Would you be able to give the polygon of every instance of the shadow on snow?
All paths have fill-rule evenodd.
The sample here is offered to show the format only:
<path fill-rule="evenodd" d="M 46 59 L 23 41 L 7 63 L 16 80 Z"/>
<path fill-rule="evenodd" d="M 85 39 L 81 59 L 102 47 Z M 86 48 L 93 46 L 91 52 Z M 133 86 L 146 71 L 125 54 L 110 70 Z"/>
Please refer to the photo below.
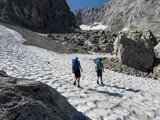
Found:
<path fill-rule="evenodd" d="M 114 93 L 106 91 L 104 91 L 96 90 L 91 88 L 88 90 L 93 91 L 101 93 L 106 94 L 109 96 L 117 97 L 122 98 L 124 96 L 118 93 Z"/>

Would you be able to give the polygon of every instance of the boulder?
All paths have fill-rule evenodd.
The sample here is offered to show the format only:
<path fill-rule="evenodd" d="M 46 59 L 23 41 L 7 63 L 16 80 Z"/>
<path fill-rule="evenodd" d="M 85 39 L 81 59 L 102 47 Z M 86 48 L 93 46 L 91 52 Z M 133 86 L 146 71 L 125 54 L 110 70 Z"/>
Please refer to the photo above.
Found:
<path fill-rule="evenodd" d="M 51 27 L 51 28 L 60 29 L 61 27 L 64 28 L 68 28 L 75 27 L 75 20 L 74 15 L 70 10 L 70 9 L 65 0 L 1 0 L 0 3 L 0 9 L 1 15 L 0 13 L 0 18 L 5 20 L 15 22 L 13 23 L 19 24 L 23 26 L 28 28 L 32 28 L 41 29 Z"/>
<path fill-rule="evenodd" d="M 105 68 L 116 72 L 124 74 L 131 75 L 139 77 L 148 78 L 152 78 L 152 75 L 148 72 L 141 71 L 134 68 L 126 65 L 122 65 L 122 63 L 117 59 L 113 57 L 114 58 L 110 57 L 112 58 L 106 58 L 106 64 Z"/>
<path fill-rule="evenodd" d="M 160 65 L 156 65 L 158 66 L 154 67 L 153 72 L 153 78 L 159 78 L 160 76 Z"/>
<path fill-rule="evenodd" d="M 86 40 L 85 43 L 85 45 L 92 48 L 94 45 L 90 40 Z"/>
<path fill-rule="evenodd" d="M 160 43 L 158 43 L 154 48 L 155 53 L 157 58 L 160 58 Z"/>
<path fill-rule="evenodd" d="M 103 51 L 106 53 L 111 53 L 113 50 L 113 44 L 111 43 L 107 43 L 103 45 L 99 45 L 99 46 L 102 50 Z"/>
<path fill-rule="evenodd" d="M 156 46 L 158 43 L 156 38 L 150 30 L 144 30 L 146 31 L 141 32 L 143 31 L 134 31 L 127 33 L 129 34 L 128 37 L 129 38 L 136 41 L 137 40 L 143 39 L 144 40 L 149 40 L 153 46 Z"/>
<path fill-rule="evenodd" d="M 155 61 L 155 54 L 153 49 L 155 44 L 153 42 L 151 35 L 149 31 L 148 32 L 144 31 L 146 32 L 139 33 L 141 32 L 133 32 L 129 33 L 129 37 L 127 37 L 125 33 L 120 33 L 116 39 L 114 43 L 114 54 L 115 52 L 118 58 L 122 64 L 127 65 L 140 70 L 146 71 L 150 69 L 152 69 L 153 66 Z M 147 32 L 148 34 L 146 34 Z"/>
<path fill-rule="evenodd" d="M 61 95 L 55 90 L 47 85 L 43 83 L 30 80 L 19 79 L 10 77 L 6 77 L 6 75 L 0 74 L 0 120 L 85 120 L 89 119 L 75 109 L 67 102 L 66 98 Z"/>

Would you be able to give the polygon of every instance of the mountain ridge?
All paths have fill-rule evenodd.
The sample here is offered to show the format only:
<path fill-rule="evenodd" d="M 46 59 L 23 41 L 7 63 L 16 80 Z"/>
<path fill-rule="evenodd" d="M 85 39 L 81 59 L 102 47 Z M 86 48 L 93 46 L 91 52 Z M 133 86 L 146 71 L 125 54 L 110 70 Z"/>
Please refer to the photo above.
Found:
<path fill-rule="evenodd" d="M 78 23 L 85 24 L 92 24 L 95 22 L 100 22 L 108 26 L 108 30 L 113 31 L 120 31 L 124 29 L 137 30 L 151 29 L 153 32 L 158 33 L 160 30 L 159 21 L 160 23 L 160 1 L 158 0 L 116 0 L 112 0 L 107 3 L 103 5 L 97 10 L 95 8 L 87 9 L 80 10 L 76 12 L 76 21 L 77 19 Z"/>

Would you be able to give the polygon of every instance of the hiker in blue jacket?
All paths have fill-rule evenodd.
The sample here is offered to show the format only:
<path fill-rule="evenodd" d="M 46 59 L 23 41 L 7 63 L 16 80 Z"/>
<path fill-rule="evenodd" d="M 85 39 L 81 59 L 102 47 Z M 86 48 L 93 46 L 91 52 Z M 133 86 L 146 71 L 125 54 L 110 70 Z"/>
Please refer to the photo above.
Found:
<path fill-rule="evenodd" d="M 95 61 L 96 65 L 97 79 L 97 84 L 99 84 L 99 77 L 101 81 L 101 84 L 104 84 L 102 80 L 102 72 L 104 72 L 104 66 L 101 58 L 99 59 L 98 59 Z"/>
<path fill-rule="evenodd" d="M 80 80 L 82 68 L 80 64 L 80 60 L 79 62 L 78 57 L 74 58 L 76 59 L 72 59 L 72 72 L 74 73 L 75 77 L 74 85 L 76 85 L 76 82 L 78 82 L 78 87 L 80 87 Z"/>

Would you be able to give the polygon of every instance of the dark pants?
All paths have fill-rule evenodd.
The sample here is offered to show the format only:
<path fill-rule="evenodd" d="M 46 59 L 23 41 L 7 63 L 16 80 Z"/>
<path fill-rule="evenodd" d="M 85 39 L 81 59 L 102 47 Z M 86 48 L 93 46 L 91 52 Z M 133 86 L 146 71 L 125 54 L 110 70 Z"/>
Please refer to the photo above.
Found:
<path fill-rule="evenodd" d="M 98 70 L 96 71 L 97 73 L 97 77 L 102 77 L 102 70 Z"/>
<path fill-rule="evenodd" d="M 81 76 L 80 69 L 76 69 L 75 71 L 74 69 L 74 73 L 76 78 L 80 78 Z"/>

